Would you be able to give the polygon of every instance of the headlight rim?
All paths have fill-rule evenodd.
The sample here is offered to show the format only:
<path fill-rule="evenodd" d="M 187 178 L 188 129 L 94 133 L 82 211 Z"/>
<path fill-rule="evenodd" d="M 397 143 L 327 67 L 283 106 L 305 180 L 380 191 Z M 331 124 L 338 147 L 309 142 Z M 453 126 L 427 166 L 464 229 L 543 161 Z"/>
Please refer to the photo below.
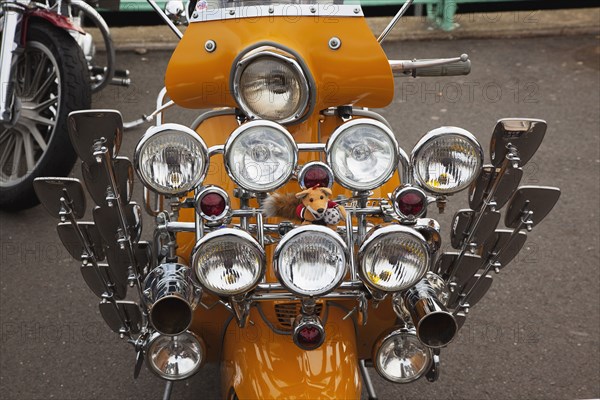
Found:
<path fill-rule="evenodd" d="M 372 358 L 375 369 L 381 377 L 392 383 L 399 383 L 401 384 L 414 382 L 427 374 L 433 364 L 433 350 L 421 343 L 416 334 L 416 328 L 412 326 L 402 325 L 396 325 L 382 332 L 377 338 L 374 343 L 372 353 Z M 422 347 L 427 355 L 427 363 L 423 369 L 413 378 L 409 380 L 394 379 L 382 372 L 382 369 L 379 364 L 379 353 L 384 343 L 397 335 L 413 336 Z"/>
<path fill-rule="evenodd" d="M 358 252 L 358 272 L 361 279 L 365 285 L 373 290 L 384 293 L 397 293 L 405 291 L 422 279 L 431 268 L 432 258 L 430 253 L 428 244 L 424 236 L 414 229 L 401 225 L 392 224 L 375 230 L 371 235 L 366 238 L 360 246 Z M 426 258 L 425 269 L 422 274 L 411 283 L 399 289 L 393 290 L 381 287 L 372 282 L 366 275 L 363 268 L 363 261 L 364 255 L 371 246 L 379 240 L 385 237 L 397 233 L 404 233 L 412 236 L 418 240 L 423 246 L 424 253 Z"/>
<path fill-rule="evenodd" d="M 146 364 L 149 370 L 162 379 L 170 381 L 179 381 L 187 379 L 196 374 L 206 362 L 207 351 L 206 344 L 201 336 L 188 329 L 177 335 L 170 336 L 155 332 L 151 334 L 146 346 L 145 345 L 146 360 Z M 152 359 L 148 354 L 151 348 L 152 344 L 156 342 L 156 340 L 162 337 L 173 340 L 175 337 L 187 335 L 193 338 L 198 344 L 201 351 L 200 357 L 200 361 L 196 367 L 187 373 L 177 377 L 167 376 L 157 369 L 152 361 Z"/>
<path fill-rule="evenodd" d="M 225 169 L 229 177 L 240 187 L 252 193 L 265 193 L 273 191 L 281 187 L 287 183 L 292 176 L 298 164 L 298 145 L 289 131 L 284 127 L 278 123 L 267 120 L 255 120 L 244 123 L 233 131 L 225 142 L 223 150 L 223 156 Z M 279 131 L 292 145 L 292 161 L 290 170 L 284 177 L 280 178 L 281 182 L 275 186 L 264 186 L 259 189 L 245 187 L 235 176 L 234 172 L 235 166 L 232 166 L 228 154 L 236 140 L 247 131 L 258 126 L 265 126 Z"/>
<path fill-rule="evenodd" d="M 137 175 L 140 179 L 145 187 L 160 195 L 166 196 L 168 198 L 180 197 L 194 190 L 201 185 L 206 177 L 210 163 L 210 158 L 208 148 L 206 144 L 199 134 L 190 128 L 180 124 L 174 123 L 166 123 L 157 126 L 153 126 L 149 128 L 138 142 L 134 151 L 134 156 L 133 165 Z M 169 130 L 178 132 L 188 136 L 194 140 L 201 148 L 203 155 L 203 163 L 200 176 L 197 182 L 191 188 L 174 193 L 170 193 L 162 192 L 155 188 L 146 178 L 142 172 L 140 164 L 141 153 L 144 147 L 150 139 Z"/>
<path fill-rule="evenodd" d="M 195 244 L 190 257 L 192 261 L 191 263 L 196 281 L 200 284 L 202 288 L 215 295 L 221 297 L 234 297 L 252 291 L 258 285 L 265 274 L 266 268 L 266 250 L 259 244 L 257 240 L 248 233 L 240 229 L 230 228 L 221 228 L 205 235 Z M 257 276 L 247 288 L 234 293 L 230 293 L 224 294 L 214 290 L 203 282 L 198 273 L 198 267 L 197 260 L 198 254 L 203 245 L 213 239 L 225 237 L 226 236 L 232 236 L 238 239 L 244 240 L 256 250 L 258 251 L 260 258 L 259 270 Z"/>
<path fill-rule="evenodd" d="M 219 186 L 210 184 L 212 185 L 207 185 L 198 190 L 195 196 L 195 211 L 205 222 L 212 223 L 222 221 L 227 218 L 231 211 L 231 201 L 228 193 L 224 189 Z M 213 193 L 217 193 L 224 199 L 225 205 L 224 211 L 218 215 L 214 216 L 210 216 L 206 214 L 202 211 L 200 203 L 203 198 L 207 195 Z"/>
<path fill-rule="evenodd" d="M 343 281 L 348 271 L 349 255 L 349 251 L 347 245 L 340 236 L 328 227 L 313 224 L 309 225 L 302 225 L 291 230 L 281 239 L 273 253 L 273 270 L 279 283 L 292 293 L 301 297 L 321 297 L 337 289 Z M 282 277 L 280 269 L 280 260 L 281 253 L 286 246 L 293 238 L 297 237 L 306 232 L 312 232 L 325 234 L 332 238 L 337 244 L 341 245 L 345 259 L 344 266 L 336 283 L 329 288 L 318 293 L 309 293 L 298 290 L 290 285 L 286 284 Z"/>
<path fill-rule="evenodd" d="M 301 78 L 300 83 L 302 87 L 300 91 L 305 98 L 300 104 L 302 104 L 292 116 L 282 119 L 274 121 L 283 125 L 302 122 L 307 116 L 311 114 L 315 106 L 315 84 L 309 69 L 299 55 L 291 49 L 276 43 L 268 42 L 262 42 L 243 50 L 233 61 L 230 75 L 231 87 L 231 92 L 236 103 L 241 110 L 252 120 L 260 120 L 264 118 L 254 113 L 243 99 L 240 90 L 240 81 L 242 73 L 252 61 L 262 57 L 273 57 L 283 61 L 291 65 Z"/>
<path fill-rule="evenodd" d="M 335 181 L 343 187 L 350 190 L 367 192 L 379 187 L 387 182 L 391 179 L 398 169 L 398 165 L 400 158 L 400 148 L 393 132 L 386 124 L 371 118 L 355 118 L 337 127 L 330 136 L 325 146 L 326 160 L 334 175 Z M 384 131 L 385 133 L 391 141 L 393 146 L 393 167 L 390 172 L 383 176 L 385 177 L 366 187 L 362 188 L 355 187 L 349 184 L 338 177 L 335 170 L 332 166 L 334 164 L 334 160 L 332 160 L 332 149 L 338 139 L 346 130 L 355 126 L 356 125 L 372 125 Z"/>
<path fill-rule="evenodd" d="M 410 163 L 412 171 L 412 177 L 418 186 L 427 192 L 438 195 L 450 195 L 458 193 L 468 188 L 472 181 L 476 179 L 479 173 L 474 174 L 473 180 L 460 189 L 444 190 L 432 190 L 421 178 L 417 171 L 416 165 L 418 153 L 424 149 L 429 143 L 443 137 L 458 136 L 468 141 L 476 151 L 479 165 L 478 169 L 480 172 L 484 164 L 484 152 L 481 144 L 473 134 L 463 128 L 452 126 L 443 126 L 432 130 L 425 134 L 417 143 L 413 148 L 410 155 Z"/>

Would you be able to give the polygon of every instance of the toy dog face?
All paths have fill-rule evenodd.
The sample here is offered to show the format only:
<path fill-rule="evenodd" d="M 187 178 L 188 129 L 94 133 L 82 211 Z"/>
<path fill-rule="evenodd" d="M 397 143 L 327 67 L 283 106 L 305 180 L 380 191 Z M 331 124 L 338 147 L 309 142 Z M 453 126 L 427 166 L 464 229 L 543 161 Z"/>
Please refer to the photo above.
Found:
<path fill-rule="evenodd" d="M 332 194 L 332 192 L 329 188 L 316 187 L 310 188 L 296 194 L 296 198 L 301 199 L 304 206 L 311 210 L 314 216 L 318 218 L 323 216 L 323 215 L 327 209 L 328 201 Z"/>

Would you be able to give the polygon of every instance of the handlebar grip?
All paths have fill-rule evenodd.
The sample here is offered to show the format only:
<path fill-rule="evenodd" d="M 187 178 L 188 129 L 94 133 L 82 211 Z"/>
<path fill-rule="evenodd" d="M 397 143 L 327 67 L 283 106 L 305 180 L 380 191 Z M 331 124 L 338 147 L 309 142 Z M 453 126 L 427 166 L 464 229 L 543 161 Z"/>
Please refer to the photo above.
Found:
<path fill-rule="evenodd" d="M 431 67 L 417 68 L 414 72 L 414 76 L 421 77 L 428 77 L 451 76 L 455 76 L 468 75 L 471 70 L 471 60 L 465 61 L 460 61 L 450 64 L 439 66 Z"/>

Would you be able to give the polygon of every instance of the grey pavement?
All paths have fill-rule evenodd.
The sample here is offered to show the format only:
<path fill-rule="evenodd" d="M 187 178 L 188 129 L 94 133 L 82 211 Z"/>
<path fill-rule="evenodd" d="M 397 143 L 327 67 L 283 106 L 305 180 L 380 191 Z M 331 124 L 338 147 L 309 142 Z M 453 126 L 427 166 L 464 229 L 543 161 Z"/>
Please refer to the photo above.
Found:
<path fill-rule="evenodd" d="M 474 70 L 467 77 L 396 79 L 396 97 L 390 106 L 380 111 L 391 123 L 401 146 L 408 152 L 425 132 L 442 125 L 456 125 L 473 132 L 486 149 L 496 120 L 503 117 L 533 117 L 547 120 L 549 127 L 544 143 L 526 168 L 522 184 L 549 185 L 561 187 L 563 194 L 556 208 L 532 233 L 521 255 L 497 277 L 486 297 L 472 311 L 458 338 L 443 351 L 440 381 L 432 384 L 423 380 L 407 385 L 393 385 L 372 374 L 381 399 L 587 399 L 600 397 L 600 296 L 599 292 L 600 114 L 599 36 L 557 36 L 541 38 L 403 42 L 393 41 L 383 47 L 390 58 L 427 58 L 452 56 L 465 52 L 471 55 Z M 0 213 L 0 392 L 3 399 L 161 399 L 163 383 L 144 368 L 138 381 L 133 380 L 134 351 L 105 326 L 97 309 L 97 299 L 86 287 L 74 262 L 60 244 L 55 231 L 56 222 L 40 207 L 17 214 Z M 134 85 L 129 89 L 111 87 L 94 98 L 94 107 L 120 109 L 127 121 L 152 110 L 156 93 L 160 89 L 170 52 L 151 51 L 143 55 L 127 52 L 118 53 L 119 66 L 130 69 Z M 175 385 L 173 399 L 215 398 L 219 396 L 218 366 L 210 365 L 192 379 Z M 449 220 L 455 210 L 467 206 L 465 193 L 452 197 L 447 213 L 439 217 L 447 238 Z M 145 128 L 125 133 L 121 154 L 129 156 Z M 199 110 L 177 110 L 167 113 L 167 120 L 190 123 Z M 136 180 L 135 199 L 141 203 L 141 184 Z M 80 177 L 80 166 L 76 165 L 72 176 Z M 149 235 L 150 220 L 146 221 L 145 235 Z M 430 210 L 430 216 L 438 218 L 436 210 Z"/>
<path fill-rule="evenodd" d="M 403 17 L 395 28 L 387 37 L 386 41 L 462 39 L 507 38 L 596 34 L 600 33 L 600 8 L 515 11 L 480 13 L 460 14 L 455 15 L 455 23 L 459 26 L 452 31 L 446 32 L 435 28 L 432 23 L 425 17 Z M 141 27 L 137 26 L 112 28 L 111 33 L 117 50 L 134 50 L 138 49 L 171 50 L 177 45 L 177 37 L 166 26 L 153 26 Z M 373 17 L 366 20 L 374 33 L 380 34 L 392 18 L 390 17 Z M 88 31 L 96 38 L 100 38 L 99 31 L 92 29 Z M 185 27 L 181 27 L 181 31 L 185 31 Z"/>

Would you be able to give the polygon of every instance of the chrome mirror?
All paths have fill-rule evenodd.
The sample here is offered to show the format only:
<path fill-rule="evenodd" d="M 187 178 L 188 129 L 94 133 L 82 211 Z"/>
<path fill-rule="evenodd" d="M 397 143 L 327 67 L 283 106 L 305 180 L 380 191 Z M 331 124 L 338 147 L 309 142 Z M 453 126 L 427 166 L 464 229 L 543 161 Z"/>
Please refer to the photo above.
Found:
<path fill-rule="evenodd" d="M 75 260 L 80 261 L 82 260 L 82 255 L 86 254 L 86 245 L 89 247 L 93 254 L 87 254 L 89 256 L 93 256 L 97 262 L 104 259 L 105 255 L 102 243 L 102 239 L 94 223 L 92 222 L 77 222 L 77 226 L 82 235 L 86 243 L 82 243 L 81 238 L 71 222 L 65 222 L 57 224 L 57 231 L 62 243 L 69 253 Z"/>
<path fill-rule="evenodd" d="M 496 211 L 487 208 L 481 212 L 482 214 L 479 219 L 479 223 L 477 225 L 473 230 L 470 236 L 471 238 L 470 243 L 483 244 L 494 232 L 500 220 L 501 216 L 500 212 Z"/>
<path fill-rule="evenodd" d="M 118 283 L 113 279 L 111 279 L 109 268 L 107 264 L 98 264 L 98 270 L 90 264 L 86 264 L 81 266 L 80 270 L 83 278 L 87 285 L 94 294 L 99 297 L 102 298 L 105 291 L 105 286 L 104 282 L 110 282 L 109 287 L 112 291 L 113 297 L 116 299 L 124 299 L 127 294 L 127 285 Z M 101 277 L 97 276 L 99 272 L 103 276 Z"/>
<path fill-rule="evenodd" d="M 492 164 L 497 167 L 501 165 L 510 151 L 509 148 L 514 147 L 517 151 L 517 155 L 519 159 L 518 165 L 522 167 L 528 162 L 538 149 L 546 133 L 547 125 L 545 121 L 537 119 L 522 119 L 509 118 L 499 120 L 495 126 L 490 145 L 490 154 Z"/>
<path fill-rule="evenodd" d="M 116 245 L 109 247 L 105 250 L 106 254 L 106 260 L 108 264 L 109 268 L 111 277 L 113 277 L 115 282 L 122 284 L 127 284 L 129 273 L 129 268 L 130 264 L 127 252 L 127 250 L 123 249 Z"/>
<path fill-rule="evenodd" d="M 508 207 L 505 218 L 505 224 L 507 228 L 519 229 L 526 225 L 530 229 L 540 223 L 556 204 L 560 196 L 560 189 L 553 187 L 531 186 L 523 186 L 516 191 Z"/>
<path fill-rule="evenodd" d="M 455 308 L 459 306 L 467 294 L 468 295 L 468 299 L 467 303 L 462 303 L 471 307 L 478 303 L 484 296 L 490 288 L 494 278 L 490 275 L 481 276 L 481 274 L 475 274 L 466 284 L 461 294 L 453 299 L 450 299 L 449 304 L 449 308 Z"/>
<path fill-rule="evenodd" d="M 79 180 L 72 178 L 64 178 L 44 177 L 42 178 L 36 178 L 33 183 L 34 190 L 38 198 L 49 214 L 56 218 L 60 218 L 61 211 L 69 212 L 65 207 L 71 209 L 74 219 L 82 219 L 86 210 L 86 199 L 84 190 Z"/>
<path fill-rule="evenodd" d="M 526 241 L 527 237 L 527 233 L 523 231 L 519 231 L 514 236 L 512 230 L 499 229 L 495 231 L 495 235 L 490 238 L 481 248 L 481 256 L 486 260 L 494 257 L 496 262 L 498 263 L 497 268 L 501 269 L 510 263 L 515 258 L 522 248 Z"/>
<path fill-rule="evenodd" d="M 523 170 L 520 168 L 506 168 L 500 176 L 501 169 L 490 166 L 485 166 L 478 178 L 471 186 L 469 190 L 469 207 L 473 209 L 479 209 L 483 204 L 485 200 L 493 189 L 492 200 L 496 202 L 495 209 L 500 210 L 509 200 L 516 190 L 523 176 Z"/>
<path fill-rule="evenodd" d="M 94 163 L 90 164 L 82 163 L 82 173 L 85 184 L 91 197 L 98 206 L 103 206 L 107 205 L 107 192 L 110 186 L 110 180 L 107 174 L 104 164 Z M 131 200 L 133 190 L 134 174 L 133 167 L 130 160 L 125 157 L 116 157 L 113 161 L 113 167 L 119 194 L 123 203 L 126 204 Z"/>
<path fill-rule="evenodd" d="M 464 254 L 457 265 L 456 263 L 460 255 L 459 253 L 443 253 L 438 260 L 436 267 L 440 275 L 444 278 L 451 276 L 456 288 L 460 291 L 483 264 L 483 260 L 479 255 Z"/>
<path fill-rule="evenodd" d="M 120 238 L 121 223 L 117 207 L 95 207 L 93 211 L 93 217 L 97 227 L 102 237 L 109 247 L 118 247 Z M 135 242 L 139 240 L 142 229 L 142 222 L 141 209 L 137 203 L 133 202 L 123 206 L 125 222 L 131 242 Z"/>
<path fill-rule="evenodd" d="M 101 146 L 106 147 L 111 157 L 115 157 L 119 150 L 121 144 L 123 129 L 123 124 L 121 114 L 115 110 L 82 110 L 69 113 L 68 126 L 70 138 L 74 149 L 83 162 L 89 165 L 96 163 L 96 158 L 93 153 Z"/>
<path fill-rule="evenodd" d="M 142 323 L 142 315 L 139 307 L 135 302 L 129 301 L 117 301 L 113 303 L 103 300 L 99 305 L 99 309 L 102 316 L 109 327 L 116 333 L 129 332 L 134 333 L 138 333 L 141 331 Z"/>
<path fill-rule="evenodd" d="M 464 241 L 468 235 L 468 231 L 475 213 L 472 209 L 462 209 L 457 212 L 453 218 L 450 239 L 452 247 L 459 250 L 462 246 Z"/>

